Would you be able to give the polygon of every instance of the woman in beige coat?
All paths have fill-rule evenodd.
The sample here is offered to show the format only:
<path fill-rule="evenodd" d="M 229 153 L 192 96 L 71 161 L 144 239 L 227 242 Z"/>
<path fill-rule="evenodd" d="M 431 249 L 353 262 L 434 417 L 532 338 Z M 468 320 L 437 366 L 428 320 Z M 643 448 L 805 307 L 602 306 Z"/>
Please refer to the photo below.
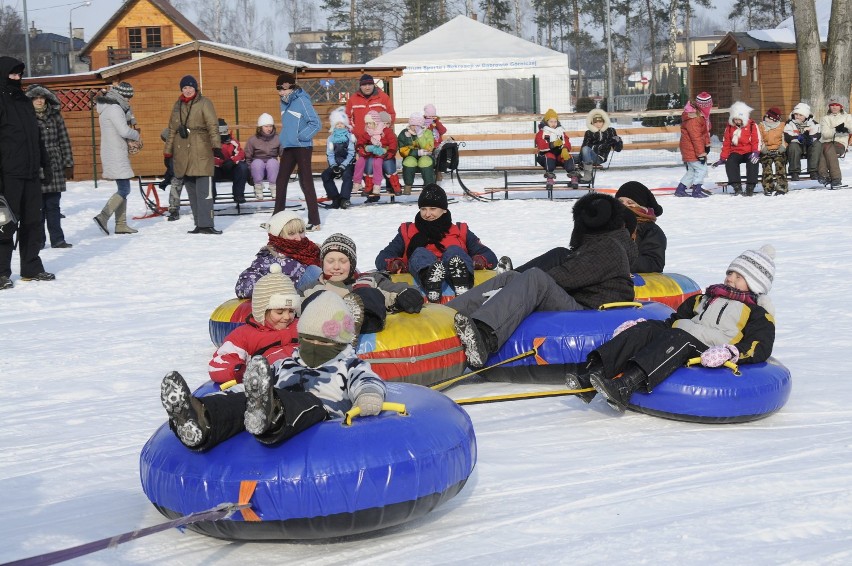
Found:
<path fill-rule="evenodd" d="M 212 101 L 202 96 L 195 78 L 188 74 L 180 80 L 181 95 L 174 105 L 169 122 L 169 135 L 164 147 L 164 160 L 173 159 L 174 176 L 183 180 L 183 185 L 187 191 L 196 227 L 188 233 L 199 234 L 222 234 L 214 228 L 213 213 L 214 198 L 212 180 L 214 169 L 214 155 L 222 159 L 218 129 L 218 119 Z"/>

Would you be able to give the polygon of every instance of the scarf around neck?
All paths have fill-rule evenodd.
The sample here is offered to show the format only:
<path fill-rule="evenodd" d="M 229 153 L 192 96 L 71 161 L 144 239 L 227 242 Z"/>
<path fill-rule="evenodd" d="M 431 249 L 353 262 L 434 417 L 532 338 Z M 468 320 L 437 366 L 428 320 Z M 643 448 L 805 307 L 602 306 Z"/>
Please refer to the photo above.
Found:
<path fill-rule="evenodd" d="M 410 258 L 413 252 L 418 248 L 427 246 L 431 244 L 435 246 L 439 251 L 443 252 L 446 247 L 441 243 L 453 224 L 451 213 L 448 209 L 441 217 L 433 221 L 426 221 L 418 212 L 415 217 L 414 222 L 418 232 L 412 237 L 406 250 L 406 257 Z"/>
<path fill-rule="evenodd" d="M 717 298 L 725 298 L 740 302 L 750 306 L 757 306 L 757 295 L 750 291 L 741 291 L 729 286 L 722 284 L 715 284 L 707 287 L 705 291 L 705 295 L 711 297 L 710 304 Z"/>
<path fill-rule="evenodd" d="M 267 248 L 273 253 L 289 257 L 305 265 L 312 265 L 321 266 L 320 257 L 320 249 L 314 242 L 309 239 L 304 237 L 299 240 L 290 240 L 269 233 L 269 241 Z"/>
<path fill-rule="evenodd" d="M 647 207 L 643 207 L 637 204 L 636 206 L 627 206 L 637 217 L 637 222 L 641 223 L 646 222 L 656 222 L 656 216 L 654 212 L 653 208 Z"/>

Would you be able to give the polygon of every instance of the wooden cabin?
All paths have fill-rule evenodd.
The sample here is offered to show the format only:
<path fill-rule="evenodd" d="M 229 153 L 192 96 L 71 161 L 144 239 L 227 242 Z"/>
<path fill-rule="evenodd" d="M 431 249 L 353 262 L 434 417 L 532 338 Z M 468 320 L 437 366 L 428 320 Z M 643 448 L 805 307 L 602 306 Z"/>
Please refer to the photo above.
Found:
<path fill-rule="evenodd" d="M 179 12 L 166 0 L 127 0 L 116 12 L 94 35 L 79 55 L 88 58 L 90 71 L 139 58 L 158 51 L 197 40 L 209 40 L 208 36 Z"/>
<path fill-rule="evenodd" d="M 328 130 L 327 117 L 333 109 L 346 103 L 349 94 L 357 90 L 360 76 L 365 72 L 372 75 L 393 98 L 392 80 L 402 74 L 402 68 L 367 65 L 311 65 L 241 48 L 205 41 L 194 41 L 90 73 L 23 80 L 25 84 L 39 82 L 56 93 L 63 105 L 62 112 L 69 129 L 75 161 L 75 180 L 100 178 L 98 160 L 100 134 L 93 99 L 105 89 L 121 81 L 129 82 L 135 90 L 131 105 L 141 131 L 144 148 L 131 161 L 135 174 L 147 177 L 162 175 L 164 171 L 161 132 L 167 125 L 173 106 L 180 94 L 179 82 L 184 75 L 191 74 L 197 79 L 202 93 L 213 101 L 218 116 L 226 120 L 234 136 L 244 144 L 255 132 L 259 114 L 268 113 L 275 117 L 280 132 L 279 98 L 275 86 L 277 76 L 284 71 L 296 73 L 298 84 L 310 95 L 323 126 L 314 141 L 314 171 L 327 167 L 324 146 Z"/>

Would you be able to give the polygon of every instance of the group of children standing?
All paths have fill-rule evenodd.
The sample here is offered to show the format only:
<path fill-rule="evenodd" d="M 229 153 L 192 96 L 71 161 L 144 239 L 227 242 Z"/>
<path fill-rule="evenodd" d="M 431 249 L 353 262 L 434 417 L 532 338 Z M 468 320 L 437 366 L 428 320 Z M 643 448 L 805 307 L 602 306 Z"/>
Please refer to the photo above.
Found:
<path fill-rule="evenodd" d="M 788 193 L 787 164 L 791 180 L 800 180 L 802 158 L 807 158 L 807 170 L 810 178 L 830 187 L 839 187 L 843 182 L 838 160 L 847 150 L 852 130 L 852 117 L 847 113 L 848 101 L 845 97 L 833 96 L 828 101 L 828 112 L 817 125 L 809 105 L 803 102 L 798 103 L 784 122 L 780 108 L 772 107 L 768 109 L 759 124 L 749 117 L 753 109 L 739 100 L 730 106 L 728 123 L 723 134 L 723 142 L 720 158 L 712 166 L 725 165 L 728 182 L 735 195 L 753 196 L 761 166 L 763 194 L 768 196 Z M 707 158 L 710 148 L 710 125 L 709 116 L 712 100 L 708 93 L 702 91 L 694 101 L 687 102 L 682 115 L 680 149 L 687 171 L 676 188 L 675 196 L 702 198 L 708 196 L 702 186 L 707 170 Z M 743 163 L 746 169 L 746 182 L 744 191 L 740 175 L 740 167 Z"/>

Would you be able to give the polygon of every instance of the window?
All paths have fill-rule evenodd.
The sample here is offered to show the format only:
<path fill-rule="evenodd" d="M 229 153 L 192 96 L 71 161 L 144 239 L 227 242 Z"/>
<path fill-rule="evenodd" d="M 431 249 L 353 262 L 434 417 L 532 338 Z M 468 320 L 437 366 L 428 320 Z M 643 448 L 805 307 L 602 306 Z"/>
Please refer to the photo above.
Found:
<path fill-rule="evenodd" d="M 146 29 L 146 47 L 151 48 L 157 48 L 162 47 L 161 35 L 161 31 L 159 27 L 151 27 Z"/>
<path fill-rule="evenodd" d="M 530 114 L 535 112 L 535 106 L 533 98 L 533 79 L 500 79 L 496 79 L 497 85 L 497 92 L 498 114 Z"/>
<path fill-rule="evenodd" d="M 141 28 L 128 28 L 128 45 L 131 50 L 143 50 L 142 30 Z"/>

